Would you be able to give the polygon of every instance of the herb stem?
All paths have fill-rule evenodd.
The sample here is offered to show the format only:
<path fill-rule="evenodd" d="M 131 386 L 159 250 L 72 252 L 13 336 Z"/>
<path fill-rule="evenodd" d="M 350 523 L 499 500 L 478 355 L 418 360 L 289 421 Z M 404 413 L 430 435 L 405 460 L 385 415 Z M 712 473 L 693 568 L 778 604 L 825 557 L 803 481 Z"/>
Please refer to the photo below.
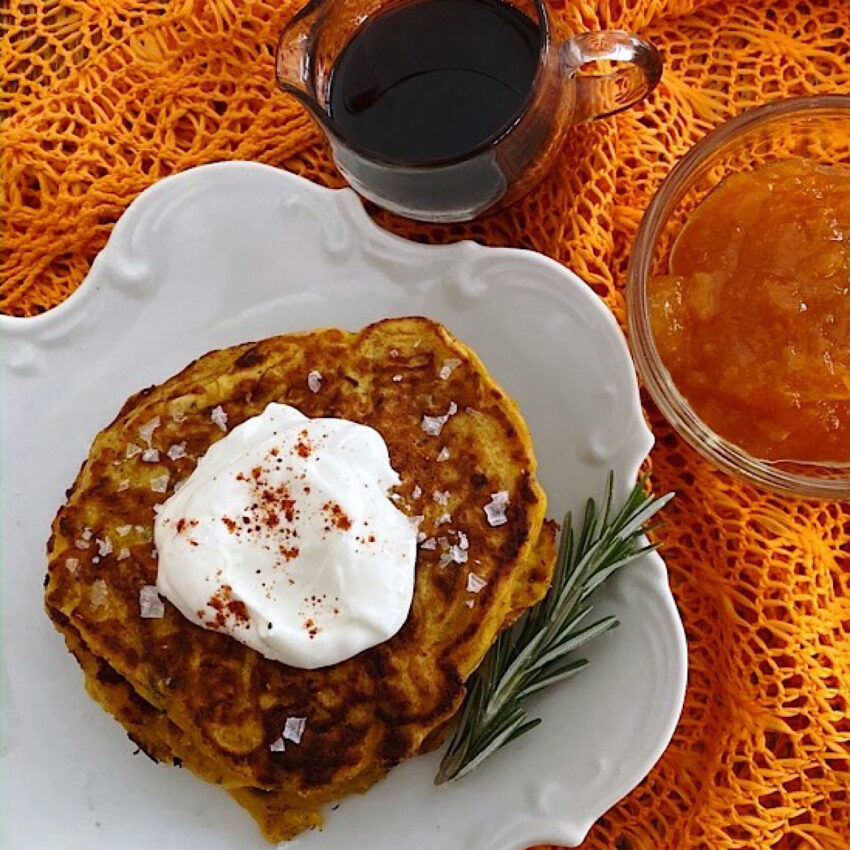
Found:
<path fill-rule="evenodd" d="M 673 493 L 657 498 L 645 492 L 646 478 L 639 479 L 619 511 L 612 514 L 614 475 L 609 472 L 601 513 L 592 498 L 587 501 L 581 528 L 576 533 L 569 512 L 564 520 L 552 582 L 545 597 L 498 637 L 468 684 L 468 691 L 457 724 L 435 780 L 436 785 L 465 776 L 496 751 L 537 726 L 542 719 L 528 717 L 523 702 L 528 696 L 573 676 L 587 665 L 587 659 L 572 658 L 573 651 L 619 624 L 613 615 L 587 623 L 592 609 L 591 594 L 620 569 L 639 560 L 658 545 L 648 543 L 644 535 L 653 529 L 648 522 L 673 498 Z"/>

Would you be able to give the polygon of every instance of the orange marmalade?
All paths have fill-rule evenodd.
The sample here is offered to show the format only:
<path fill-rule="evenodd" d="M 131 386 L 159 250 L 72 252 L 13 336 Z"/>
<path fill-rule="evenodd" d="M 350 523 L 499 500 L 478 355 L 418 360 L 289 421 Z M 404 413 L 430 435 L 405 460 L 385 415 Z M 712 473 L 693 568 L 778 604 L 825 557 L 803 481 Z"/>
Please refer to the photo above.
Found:
<path fill-rule="evenodd" d="M 699 417 L 716 433 L 760 460 L 835 463 L 850 463 L 850 169 L 823 166 L 801 159 L 786 159 L 728 177 L 693 210 L 672 250 L 668 274 L 653 279 L 650 286 L 650 316 L 657 349 L 674 382 Z"/>

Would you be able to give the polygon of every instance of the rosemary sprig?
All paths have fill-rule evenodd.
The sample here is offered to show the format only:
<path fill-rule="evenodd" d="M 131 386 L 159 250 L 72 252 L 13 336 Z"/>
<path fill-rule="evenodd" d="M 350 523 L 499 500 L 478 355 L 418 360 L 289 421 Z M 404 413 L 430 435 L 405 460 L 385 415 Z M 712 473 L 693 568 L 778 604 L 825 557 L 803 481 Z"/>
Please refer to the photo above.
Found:
<path fill-rule="evenodd" d="M 607 479 L 603 510 L 599 512 L 593 499 L 587 501 L 583 523 L 578 531 L 573 528 L 571 513 L 565 516 L 552 584 L 545 597 L 498 637 L 473 677 L 456 727 L 435 780 L 436 784 L 464 777 L 490 755 L 541 723 L 541 718 L 529 718 L 522 703 L 527 696 L 574 675 L 589 662 L 572 657 L 573 651 L 619 623 L 612 615 L 587 624 L 592 605 L 588 597 L 614 573 L 657 547 L 643 539 L 650 519 L 673 497 L 672 493 L 659 498 L 644 493 L 645 478 L 638 481 L 621 509 L 612 516 L 613 472 Z"/>

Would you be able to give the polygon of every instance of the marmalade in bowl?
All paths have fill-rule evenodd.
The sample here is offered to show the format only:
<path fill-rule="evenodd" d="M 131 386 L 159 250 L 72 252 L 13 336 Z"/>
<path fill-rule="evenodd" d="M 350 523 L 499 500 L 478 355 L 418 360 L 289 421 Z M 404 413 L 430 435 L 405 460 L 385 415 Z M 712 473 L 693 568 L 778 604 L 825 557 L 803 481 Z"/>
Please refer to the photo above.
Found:
<path fill-rule="evenodd" d="M 760 460 L 850 464 L 850 169 L 826 166 L 796 157 L 777 161 L 724 179 L 692 212 L 672 248 L 668 274 L 653 278 L 648 293 L 654 343 L 676 386 L 703 422 L 720 436 Z"/>

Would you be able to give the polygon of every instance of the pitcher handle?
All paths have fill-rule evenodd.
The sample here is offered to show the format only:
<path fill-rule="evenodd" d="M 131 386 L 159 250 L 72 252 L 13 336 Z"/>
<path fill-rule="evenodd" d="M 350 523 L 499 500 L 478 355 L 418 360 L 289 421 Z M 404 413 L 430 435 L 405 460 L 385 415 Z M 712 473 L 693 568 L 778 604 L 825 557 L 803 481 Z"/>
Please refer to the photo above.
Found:
<path fill-rule="evenodd" d="M 649 42 L 633 34 L 615 30 L 582 33 L 566 41 L 562 47 L 562 59 L 565 70 L 576 82 L 577 90 L 576 104 L 573 119 L 574 123 L 605 118 L 632 107 L 651 93 L 661 78 L 663 63 L 660 52 Z M 599 59 L 624 63 L 607 74 L 595 75 L 582 73 L 582 66 Z"/>

